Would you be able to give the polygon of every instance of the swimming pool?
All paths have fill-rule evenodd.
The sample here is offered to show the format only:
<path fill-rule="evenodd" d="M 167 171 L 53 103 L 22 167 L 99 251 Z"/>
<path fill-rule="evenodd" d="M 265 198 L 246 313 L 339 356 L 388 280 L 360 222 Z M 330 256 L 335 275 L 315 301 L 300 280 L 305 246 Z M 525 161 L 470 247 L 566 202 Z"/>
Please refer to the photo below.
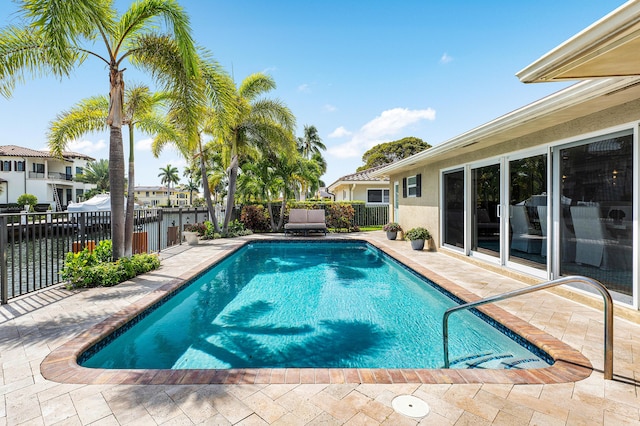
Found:
<path fill-rule="evenodd" d="M 459 303 L 442 289 L 365 242 L 281 242 L 252 242 L 205 272 L 151 309 L 137 315 L 131 322 L 84 352 L 77 361 L 80 365 L 92 368 L 123 369 L 223 369 L 246 368 L 346 368 L 433 369 L 442 367 L 442 316 L 445 310 Z M 452 368 L 513 369 L 548 367 L 552 361 L 549 356 L 502 326 L 480 315 L 466 312 L 454 315 L 450 321 L 450 356 Z"/>

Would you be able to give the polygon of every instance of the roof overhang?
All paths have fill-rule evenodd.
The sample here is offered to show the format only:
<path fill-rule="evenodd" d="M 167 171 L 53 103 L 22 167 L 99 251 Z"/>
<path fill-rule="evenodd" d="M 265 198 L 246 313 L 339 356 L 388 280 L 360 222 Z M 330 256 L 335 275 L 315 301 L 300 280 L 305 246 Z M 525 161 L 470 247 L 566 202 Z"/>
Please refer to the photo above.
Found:
<path fill-rule="evenodd" d="M 640 77 L 626 77 L 583 81 L 546 97 L 430 148 L 371 173 L 372 176 L 386 176 L 431 162 L 442 160 L 505 142 L 552 127 L 619 105 L 635 100 L 640 99 Z"/>
<path fill-rule="evenodd" d="M 640 75 L 640 64 L 637 56 L 640 49 L 640 3 L 636 0 L 631 0 L 554 49 L 516 74 L 519 79 L 525 83 L 633 76 Z"/>

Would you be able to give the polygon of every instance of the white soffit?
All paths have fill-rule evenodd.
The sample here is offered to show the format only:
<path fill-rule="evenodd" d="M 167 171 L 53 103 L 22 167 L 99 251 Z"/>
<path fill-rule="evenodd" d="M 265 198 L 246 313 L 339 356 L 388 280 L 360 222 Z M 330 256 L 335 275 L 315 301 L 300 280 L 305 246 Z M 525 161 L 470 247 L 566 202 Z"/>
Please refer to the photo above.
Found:
<path fill-rule="evenodd" d="M 516 74 L 523 83 L 631 76 L 640 75 L 640 62 L 637 55 L 640 50 L 640 0 L 631 0 L 568 40 Z"/>

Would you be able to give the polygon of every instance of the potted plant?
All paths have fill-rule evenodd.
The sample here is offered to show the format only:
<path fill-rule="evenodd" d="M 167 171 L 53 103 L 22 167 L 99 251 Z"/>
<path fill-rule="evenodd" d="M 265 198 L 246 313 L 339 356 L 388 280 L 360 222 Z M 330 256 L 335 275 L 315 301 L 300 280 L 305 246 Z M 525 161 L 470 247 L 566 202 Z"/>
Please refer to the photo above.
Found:
<path fill-rule="evenodd" d="M 389 222 L 383 226 L 383 230 L 386 232 L 388 240 L 395 240 L 397 237 L 397 233 L 402 230 L 399 224 L 395 222 Z"/>
<path fill-rule="evenodd" d="M 410 229 L 405 235 L 405 238 L 411 242 L 411 245 L 414 250 L 422 250 L 424 247 L 425 241 L 431 238 L 430 232 L 426 228 L 420 227 Z"/>
<path fill-rule="evenodd" d="M 198 243 L 199 238 L 199 234 L 195 225 L 190 225 L 188 224 L 184 226 L 183 237 L 186 241 L 188 245 L 197 245 Z"/>

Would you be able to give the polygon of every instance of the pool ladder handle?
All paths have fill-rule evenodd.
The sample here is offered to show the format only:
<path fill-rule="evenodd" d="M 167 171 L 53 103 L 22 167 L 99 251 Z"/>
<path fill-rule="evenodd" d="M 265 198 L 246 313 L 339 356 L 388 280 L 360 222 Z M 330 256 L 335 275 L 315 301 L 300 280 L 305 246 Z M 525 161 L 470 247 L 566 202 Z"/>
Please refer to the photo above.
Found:
<path fill-rule="evenodd" d="M 456 311 L 470 309 L 482 305 L 499 301 L 569 283 L 582 283 L 587 284 L 597 289 L 603 297 L 604 303 L 604 379 L 609 380 L 613 379 L 613 304 L 611 295 L 605 286 L 598 281 L 584 276 L 568 276 L 532 286 L 493 296 L 473 302 L 467 303 L 447 309 L 443 316 L 444 368 L 449 368 L 448 339 L 448 319 L 450 315 Z"/>

